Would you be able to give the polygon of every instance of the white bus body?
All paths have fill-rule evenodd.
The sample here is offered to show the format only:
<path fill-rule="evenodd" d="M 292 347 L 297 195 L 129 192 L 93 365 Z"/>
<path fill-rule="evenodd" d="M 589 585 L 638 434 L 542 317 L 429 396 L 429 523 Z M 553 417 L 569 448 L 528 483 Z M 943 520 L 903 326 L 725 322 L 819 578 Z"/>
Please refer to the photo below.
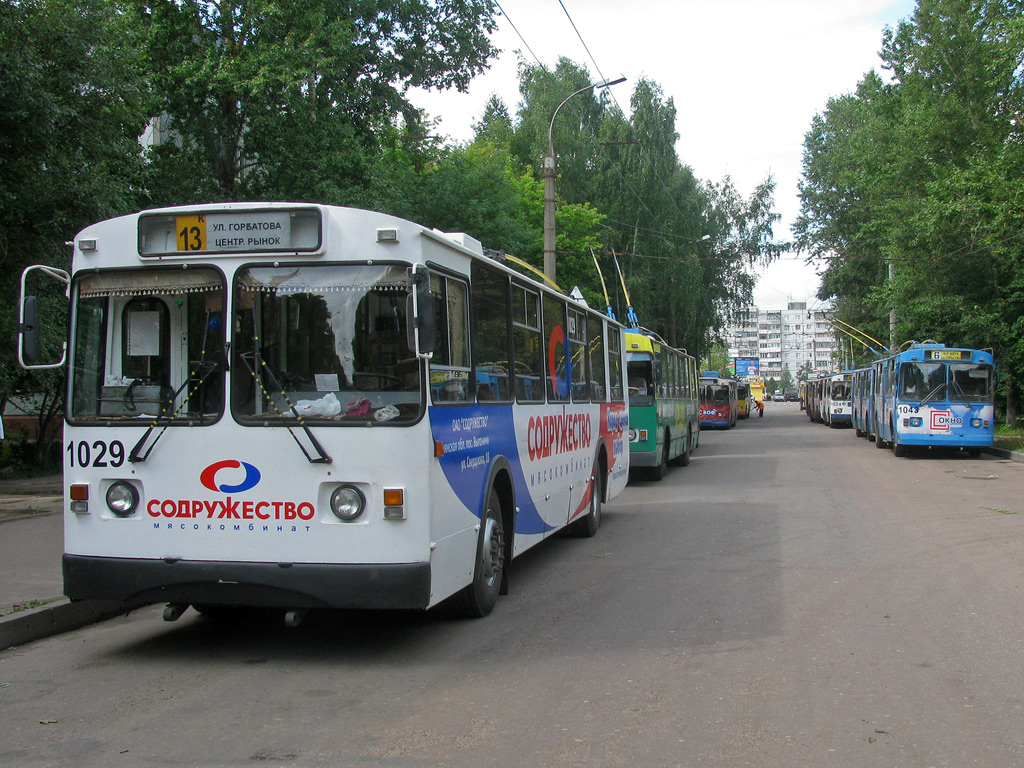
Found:
<path fill-rule="evenodd" d="M 468 614 L 484 615 L 494 603 L 511 559 L 572 522 L 584 536 L 596 532 L 601 502 L 617 496 L 628 480 L 622 327 L 488 258 L 471 238 L 437 232 L 398 218 L 361 210 L 301 204 L 240 203 L 161 209 L 96 223 L 77 235 L 73 254 L 67 407 L 64 440 L 65 590 L 70 597 L 205 606 L 262 605 L 286 608 L 428 608 L 457 593 Z"/>
<path fill-rule="evenodd" d="M 824 422 L 833 428 L 852 424 L 852 372 L 843 372 L 825 377 L 824 390 L 824 395 L 822 399 L 822 415 Z"/>

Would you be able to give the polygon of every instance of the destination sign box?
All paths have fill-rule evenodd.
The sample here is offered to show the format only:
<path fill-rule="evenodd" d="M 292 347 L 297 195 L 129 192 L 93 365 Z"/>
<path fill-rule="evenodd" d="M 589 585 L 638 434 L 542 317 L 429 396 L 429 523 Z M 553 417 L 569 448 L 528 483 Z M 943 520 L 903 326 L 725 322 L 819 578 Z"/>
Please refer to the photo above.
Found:
<path fill-rule="evenodd" d="M 139 254 L 144 257 L 176 256 L 198 254 L 306 252 L 319 250 L 322 242 L 320 212 L 317 208 L 285 209 L 278 208 L 266 210 L 244 210 L 210 213 L 197 211 L 175 214 L 150 214 L 139 217 Z"/>

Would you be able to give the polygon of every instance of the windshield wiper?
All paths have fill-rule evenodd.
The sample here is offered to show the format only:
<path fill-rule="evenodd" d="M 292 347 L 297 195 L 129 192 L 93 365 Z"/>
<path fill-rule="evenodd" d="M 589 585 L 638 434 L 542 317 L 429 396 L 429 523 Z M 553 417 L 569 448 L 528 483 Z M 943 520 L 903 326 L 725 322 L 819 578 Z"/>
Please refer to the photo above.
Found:
<path fill-rule="evenodd" d="M 932 397 L 937 395 L 940 391 L 944 389 L 946 385 L 944 381 L 943 383 L 939 384 L 920 401 L 923 404 L 928 402 Z"/>
<path fill-rule="evenodd" d="M 309 452 L 299 439 L 289 424 L 284 424 L 307 460 L 311 463 L 319 463 L 330 464 L 333 460 L 327 453 L 301 417 L 296 412 L 295 417 L 310 443 L 316 455 L 315 457 Z M 253 375 L 258 381 L 257 370 L 264 371 L 271 379 L 277 391 L 284 393 L 285 389 L 269 365 L 265 363 L 259 350 L 255 349 L 251 352 L 241 354 L 240 357 Z M 286 414 L 281 412 L 277 405 L 270 401 L 280 417 L 287 418 Z M 294 414 L 294 406 L 291 409 Z"/>
<path fill-rule="evenodd" d="M 131 463 L 145 462 L 153 449 L 169 425 L 179 420 L 178 415 L 185 402 L 168 417 L 157 415 L 151 423 L 142 437 L 131 450 L 128 459 Z M 195 386 L 197 390 L 201 387 L 212 374 L 221 368 L 221 363 L 214 363 L 199 380 Z M 167 402 L 171 407 L 178 397 L 191 383 L 191 379 L 187 378 L 182 385 L 168 398 Z M 156 427 L 162 425 L 163 427 L 146 450 L 144 454 L 140 452 Z M 201 425 L 205 419 L 205 412 L 198 418 Z M 185 421 L 193 420 L 186 417 Z"/>

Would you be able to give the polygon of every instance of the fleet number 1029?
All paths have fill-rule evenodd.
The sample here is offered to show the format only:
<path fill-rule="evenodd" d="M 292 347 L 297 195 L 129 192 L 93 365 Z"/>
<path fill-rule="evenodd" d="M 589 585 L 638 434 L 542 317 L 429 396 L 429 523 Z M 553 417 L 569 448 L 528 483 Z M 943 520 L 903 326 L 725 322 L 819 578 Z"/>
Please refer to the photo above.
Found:
<path fill-rule="evenodd" d="M 125 458 L 125 449 L 123 444 L 119 441 L 106 442 L 98 440 L 91 443 L 87 441 L 69 442 L 66 449 L 71 467 L 119 467 L 123 465 Z"/>

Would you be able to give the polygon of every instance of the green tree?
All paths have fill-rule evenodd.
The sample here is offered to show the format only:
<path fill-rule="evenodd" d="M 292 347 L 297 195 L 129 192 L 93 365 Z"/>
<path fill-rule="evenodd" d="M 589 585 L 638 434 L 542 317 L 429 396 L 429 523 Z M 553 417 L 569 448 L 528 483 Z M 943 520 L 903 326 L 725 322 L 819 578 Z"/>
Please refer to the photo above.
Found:
<path fill-rule="evenodd" d="M 784 390 L 794 387 L 794 380 L 791 372 L 788 363 L 784 363 L 782 369 L 781 388 Z"/>
<path fill-rule="evenodd" d="M 88 223 L 139 208 L 145 168 L 138 141 L 149 114 L 145 104 L 146 84 L 141 64 L 137 31 L 115 3 L 104 0 L 24 0 L 0 3 L 0 103 L 0 213 L 0 302 L 16 308 L 21 272 L 28 264 L 39 263 L 68 268 L 71 254 L 65 242 Z M 0 404 L 15 392 L 40 394 L 44 405 L 40 418 L 52 420 L 60 413 L 63 394 L 63 371 L 25 372 L 15 363 L 15 312 L 7 312 L 0 323 L 4 343 L 0 355 Z M 42 288 L 45 329 L 56 334 L 66 329 L 66 321 L 48 311 L 48 288 Z M 60 307 L 64 306 L 62 291 L 56 290 Z"/>
<path fill-rule="evenodd" d="M 155 149 L 155 169 L 165 183 L 153 196 L 161 202 L 277 198 L 340 203 L 357 203 L 371 182 L 379 133 L 400 123 L 414 127 L 424 120 L 405 95 L 408 87 L 464 89 L 495 51 L 485 34 L 494 27 L 494 0 L 416 0 L 400 3 L 377 0 L 301 2 L 297 0 L 227 0 L 217 3 L 194 0 L 135 0 L 145 25 L 154 81 L 171 139 Z"/>
<path fill-rule="evenodd" d="M 585 90 L 569 99 L 558 111 L 556 119 L 551 122 L 559 105 L 574 92 L 593 82 L 589 72 L 583 67 L 565 58 L 560 58 L 553 70 L 539 65 L 521 65 L 519 74 L 521 99 L 511 145 L 520 162 L 533 168 L 538 179 L 543 177 L 543 159 L 548 153 L 549 130 L 557 161 L 557 192 L 559 199 L 577 203 L 587 202 L 593 187 L 592 167 L 599 148 L 598 135 L 601 119 L 610 97 L 606 90 Z"/>
<path fill-rule="evenodd" d="M 495 144 L 488 140 L 479 139 L 466 147 L 455 147 L 443 152 L 437 163 L 418 176 L 416 189 L 410 191 L 410 209 L 402 214 L 420 223 L 448 232 L 465 232 L 480 240 L 484 247 L 503 250 L 526 260 L 540 259 L 543 187 L 533 176 L 530 169 L 522 166 L 505 145 Z"/>
<path fill-rule="evenodd" d="M 1012 406 L 1014 384 L 1024 372 L 1024 352 L 1020 341 L 1024 294 L 1021 290 L 1021 195 L 1017 179 L 1024 162 L 1024 136 L 1020 123 L 1024 53 L 1024 5 L 1018 0 L 921 0 L 912 18 L 883 35 L 882 64 L 893 73 L 889 85 L 870 72 L 851 95 L 830 102 L 825 112 L 816 118 L 805 140 L 802 212 L 796 228 L 799 245 L 814 258 L 828 259 L 819 298 L 833 298 L 840 318 L 881 338 L 888 333 L 888 312 L 897 307 L 896 340 L 932 338 L 963 346 L 994 347 L 1003 368 Z"/>

